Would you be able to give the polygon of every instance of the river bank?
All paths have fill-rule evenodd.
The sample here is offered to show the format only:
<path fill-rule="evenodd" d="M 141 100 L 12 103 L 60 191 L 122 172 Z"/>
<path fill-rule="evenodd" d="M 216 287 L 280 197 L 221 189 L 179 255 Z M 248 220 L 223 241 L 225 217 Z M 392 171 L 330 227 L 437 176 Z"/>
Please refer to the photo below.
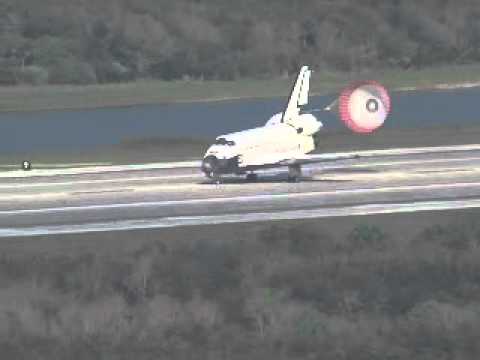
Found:
<path fill-rule="evenodd" d="M 155 162 L 200 160 L 210 144 L 212 139 L 202 138 L 197 139 L 185 138 L 172 138 L 152 137 L 150 138 L 127 141 L 111 146 L 105 146 L 87 150 L 53 151 L 35 151 L 23 153 L 0 154 L 0 170 L 8 170 L 18 167 L 23 160 L 28 159 L 36 168 L 61 167 L 73 166 L 73 164 L 91 165 L 100 164 L 104 165 L 113 164 L 138 164 Z M 411 129 L 382 129 L 369 136 L 361 136 L 352 133 L 348 130 L 326 130 L 320 139 L 320 146 L 314 153 L 323 153 L 348 151 L 411 147 L 460 145 L 478 143 L 480 138 L 480 125 L 474 126 L 446 126 Z"/>
<path fill-rule="evenodd" d="M 291 86 L 292 78 L 279 78 L 270 80 L 244 79 L 234 81 L 165 81 L 145 80 L 128 83 L 81 86 L 30 86 L 0 87 L 0 112 L 82 109 L 91 109 L 111 107 L 125 107 L 137 105 L 194 102 L 209 102 L 239 99 L 270 98 L 287 96 Z M 312 95 L 323 95 L 337 92 L 354 80 L 376 79 L 392 90 L 410 91 L 420 89 L 437 89 L 471 87 L 480 85 L 480 64 L 446 66 L 414 70 L 386 70 L 357 73 L 342 73 L 317 71 L 312 78 L 311 91 Z"/>

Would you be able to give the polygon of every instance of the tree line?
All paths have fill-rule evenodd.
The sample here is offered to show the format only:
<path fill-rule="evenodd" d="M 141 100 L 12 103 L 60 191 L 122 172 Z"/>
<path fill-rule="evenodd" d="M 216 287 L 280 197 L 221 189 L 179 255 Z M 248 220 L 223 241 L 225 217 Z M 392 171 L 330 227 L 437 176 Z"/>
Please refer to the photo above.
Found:
<path fill-rule="evenodd" d="M 354 219 L 342 219 L 333 224 L 310 222 L 229 227 L 168 234 L 161 232 L 142 232 L 105 235 L 106 247 L 96 234 L 77 239 L 57 239 L 64 251 L 53 248 L 51 239 L 40 239 L 42 249 L 1 250 L 0 258 L 0 351 L 7 359 L 150 359 L 157 358 L 180 359 L 402 359 L 469 359 L 478 358 L 480 322 L 479 262 L 480 227 L 473 213 L 439 225 L 427 225 L 428 220 L 419 220 L 409 234 L 404 234 L 405 222 L 412 228 L 412 218 L 406 222 L 401 219 L 393 231 L 378 216 L 369 222 L 353 225 Z M 75 245 L 76 240 L 85 244 L 92 241 L 91 249 Z M 142 244 L 128 250 L 126 244 Z"/>
<path fill-rule="evenodd" d="M 128 81 L 143 78 L 170 80 L 181 79 L 207 79 L 232 80 L 248 77 L 275 77 L 288 75 L 296 71 L 301 64 L 308 63 L 317 69 L 329 71 L 360 71 L 368 69 L 422 67 L 440 64 L 475 62 L 480 59 L 480 4 L 472 1 L 428 0 L 416 3 L 396 0 L 333 1 L 329 0 L 266 0 L 261 2 L 253 0 L 226 1 L 220 0 L 103 0 L 46 0 L 41 2 L 32 0 L 0 0 L 0 84 L 28 83 L 33 84 L 83 84 Z"/>

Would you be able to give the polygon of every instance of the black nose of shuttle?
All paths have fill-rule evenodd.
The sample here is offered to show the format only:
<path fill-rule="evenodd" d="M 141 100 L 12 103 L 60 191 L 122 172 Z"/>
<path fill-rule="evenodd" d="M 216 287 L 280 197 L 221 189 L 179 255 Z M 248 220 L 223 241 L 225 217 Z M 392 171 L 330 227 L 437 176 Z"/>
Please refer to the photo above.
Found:
<path fill-rule="evenodd" d="M 218 166 L 218 160 L 215 156 L 211 155 L 209 155 L 203 159 L 201 167 L 202 172 L 203 172 L 208 175 L 214 173 Z"/>

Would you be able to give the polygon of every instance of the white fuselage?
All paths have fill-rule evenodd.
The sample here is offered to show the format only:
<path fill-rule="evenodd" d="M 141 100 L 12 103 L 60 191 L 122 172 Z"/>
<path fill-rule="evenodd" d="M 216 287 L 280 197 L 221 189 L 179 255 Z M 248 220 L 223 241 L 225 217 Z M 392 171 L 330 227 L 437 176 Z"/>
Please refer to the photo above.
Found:
<path fill-rule="evenodd" d="M 217 137 L 215 142 L 207 151 L 201 164 L 201 171 L 208 177 L 214 179 L 219 183 L 221 174 L 247 174 L 247 180 L 253 180 L 257 178 L 256 171 L 261 169 L 288 166 L 288 181 L 297 181 L 301 176 L 301 166 L 318 161 L 306 155 L 314 150 L 317 144 L 317 134 L 323 126 L 312 113 L 308 113 L 305 107 L 309 101 L 310 78 L 313 71 L 307 66 L 302 66 L 292 89 L 286 106 L 282 112 L 276 114 L 269 119 L 265 126 L 228 134 Z M 384 121 L 390 109 L 390 100 L 387 92 L 382 86 L 374 82 L 367 82 L 362 85 L 351 88 L 347 88 L 337 100 L 325 109 L 330 111 L 336 103 L 343 121 L 352 129 L 357 132 L 371 132 L 380 126 Z"/>
<path fill-rule="evenodd" d="M 314 137 L 323 125 L 311 114 L 302 112 L 302 107 L 308 103 L 309 82 L 312 71 L 306 66 L 302 66 L 284 111 L 271 117 L 265 126 L 224 135 L 217 137 L 216 142 L 209 148 L 204 157 L 201 169 L 207 176 L 216 178 L 220 174 L 240 174 L 256 169 L 283 165 L 288 162 L 291 164 L 316 148 Z"/>
<path fill-rule="evenodd" d="M 315 143 L 313 135 L 320 130 L 322 124 L 316 120 L 313 116 L 309 115 L 311 118 L 305 119 L 305 129 L 292 126 L 281 122 L 269 122 L 265 126 L 228 134 L 217 137 L 217 141 L 207 151 L 204 158 L 211 157 L 215 157 L 220 164 L 225 164 L 235 158 L 237 166 L 219 166 L 218 173 L 230 173 L 234 172 L 241 173 L 252 167 L 258 167 L 274 165 L 278 164 L 283 161 L 299 158 L 315 149 Z"/>

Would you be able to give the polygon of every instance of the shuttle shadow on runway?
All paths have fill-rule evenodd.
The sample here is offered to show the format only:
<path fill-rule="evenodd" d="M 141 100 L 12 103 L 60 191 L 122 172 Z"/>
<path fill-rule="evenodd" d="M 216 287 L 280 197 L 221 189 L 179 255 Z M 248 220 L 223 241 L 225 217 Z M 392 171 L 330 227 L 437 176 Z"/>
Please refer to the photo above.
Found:
<path fill-rule="evenodd" d="M 243 177 L 227 177 L 221 179 L 221 184 L 257 184 L 280 183 L 288 183 L 288 176 L 263 176 L 259 175 L 258 179 L 254 181 L 250 181 Z M 299 179 L 296 183 L 312 182 L 325 183 L 344 183 L 354 181 L 347 179 L 327 179 L 329 178 L 320 179 L 306 176 Z M 199 183 L 201 185 L 211 185 L 216 183 L 215 180 L 207 179 Z"/>
<path fill-rule="evenodd" d="M 354 168 L 343 168 L 341 169 L 329 169 L 321 170 L 323 171 L 320 173 L 326 174 L 336 173 L 347 174 L 361 174 L 365 173 L 366 174 L 379 173 L 380 171 L 375 169 L 365 168 L 360 169 Z"/>
<path fill-rule="evenodd" d="M 339 179 L 317 178 L 330 174 L 359 174 L 366 173 L 364 174 L 379 173 L 379 170 L 367 168 L 360 169 L 348 168 L 343 168 L 339 169 L 326 169 L 319 172 L 314 176 L 305 175 L 300 178 L 299 183 L 304 182 L 344 183 L 354 181 L 349 179 Z M 222 184 L 230 184 L 253 183 L 283 183 L 288 182 L 288 177 L 287 173 L 282 173 L 274 175 L 264 175 L 259 173 L 257 179 L 253 181 L 245 179 L 245 176 L 238 176 L 234 177 L 228 176 L 220 179 Z M 203 185 L 215 184 L 215 181 L 210 179 L 206 179 L 199 183 Z"/>

